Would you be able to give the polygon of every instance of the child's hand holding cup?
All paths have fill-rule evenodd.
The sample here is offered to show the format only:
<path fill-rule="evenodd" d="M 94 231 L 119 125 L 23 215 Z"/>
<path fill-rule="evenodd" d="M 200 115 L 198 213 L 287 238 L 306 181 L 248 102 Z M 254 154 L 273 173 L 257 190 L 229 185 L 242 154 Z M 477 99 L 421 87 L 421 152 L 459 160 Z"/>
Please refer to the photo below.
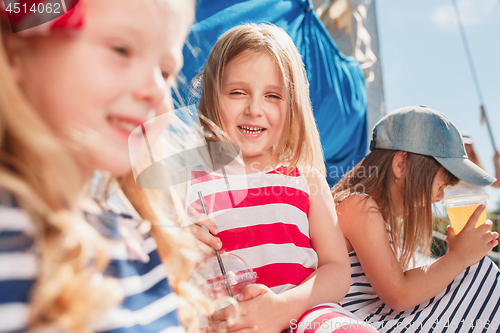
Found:
<path fill-rule="evenodd" d="M 483 192 L 483 188 L 470 185 L 461 181 L 458 185 L 446 191 L 445 198 L 441 201 L 446 207 L 451 227 L 448 231 L 448 235 L 447 240 L 450 246 L 449 251 L 459 252 L 459 259 L 464 261 L 465 267 L 472 265 L 482 258 L 498 244 L 498 233 L 491 231 L 492 222 L 486 220 L 486 205 L 489 195 Z"/>
<path fill-rule="evenodd" d="M 452 226 L 456 234 L 460 233 L 476 209 L 481 205 L 486 205 L 487 200 L 489 199 L 489 195 L 485 193 L 478 193 L 476 194 L 464 194 L 448 197 L 442 200 L 443 203 L 446 207 L 451 226 Z M 486 217 L 487 213 L 485 208 L 479 217 L 476 223 L 476 228 L 481 225 L 486 223 Z"/>

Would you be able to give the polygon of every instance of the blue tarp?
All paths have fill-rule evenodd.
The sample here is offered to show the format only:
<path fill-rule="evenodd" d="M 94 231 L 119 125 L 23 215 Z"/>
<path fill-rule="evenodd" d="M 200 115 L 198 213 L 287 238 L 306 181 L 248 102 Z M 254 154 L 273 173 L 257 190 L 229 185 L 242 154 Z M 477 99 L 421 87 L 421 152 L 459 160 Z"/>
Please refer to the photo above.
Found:
<path fill-rule="evenodd" d="M 272 23 L 286 30 L 293 40 L 303 59 L 310 83 L 310 94 L 316 121 L 319 130 L 327 167 L 328 181 L 332 186 L 349 168 L 358 163 L 365 155 L 367 148 L 366 91 L 364 75 L 357 61 L 352 57 L 346 57 L 341 53 L 312 9 L 312 5 L 306 0 L 202 0 L 197 2 L 196 21 L 192 28 L 183 52 L 185 65 L 180 76 L 179 91 L 180 95 L 176 99 L 180 105 L 196 104 L 198 96 L 192 88 L 192 79 L 200 73 L 211 49 L 220 35 L 234 26 L 245 23 Z"/>

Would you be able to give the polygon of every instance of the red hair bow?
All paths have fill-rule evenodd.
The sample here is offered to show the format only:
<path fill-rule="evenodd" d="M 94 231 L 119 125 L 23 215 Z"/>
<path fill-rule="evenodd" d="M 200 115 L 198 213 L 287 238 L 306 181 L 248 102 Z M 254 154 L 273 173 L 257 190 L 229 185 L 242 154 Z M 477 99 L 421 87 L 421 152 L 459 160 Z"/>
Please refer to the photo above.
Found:
<path fill-rule="evenodd" d="M 22 32 L 30 35 L 43 34 L 47 34 L 52 30 L 61 28 L 66 29 L 78 29 L 83 26 L 84 12 L 83 4 L 84 0 L 0 0 L 0 11 L 2 16 L 10 25 L 13 33 Z"/>

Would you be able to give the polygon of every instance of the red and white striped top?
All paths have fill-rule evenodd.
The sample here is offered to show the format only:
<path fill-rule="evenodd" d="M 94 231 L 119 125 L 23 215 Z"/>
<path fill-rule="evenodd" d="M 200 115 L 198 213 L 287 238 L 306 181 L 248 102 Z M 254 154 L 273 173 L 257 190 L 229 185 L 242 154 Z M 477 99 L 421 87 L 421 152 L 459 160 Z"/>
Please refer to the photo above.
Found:
<path fill-rule="evenodd" d="M 225 175 L 205 172 L 201 167 L 191 169 L 187 197 L 188 215 L 193 215 L 202 211 L 198 197 L 198 191 L 202 192 L 209 215 L 215 222 L 219 230 L 218 236 L 223 244 L 222 250 L 240 256 L 258 275 L 257 283 L 265 284 L 276 293 L 281 293 L 299 284 L 317 269 L 318 257 L 311 245 L 309 234 L 308 212 L 309 208 L 309 189 L 306 178 L 296 169 L 286 176 L 287 168 L 280 165 L 276 170 L 265 171 L 246 175 Z"/>

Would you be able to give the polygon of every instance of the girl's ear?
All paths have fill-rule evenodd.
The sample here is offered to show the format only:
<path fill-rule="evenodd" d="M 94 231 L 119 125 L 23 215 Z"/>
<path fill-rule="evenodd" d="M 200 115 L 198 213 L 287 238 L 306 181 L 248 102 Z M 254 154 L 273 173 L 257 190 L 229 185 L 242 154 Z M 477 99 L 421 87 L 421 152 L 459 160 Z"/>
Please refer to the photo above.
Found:
<path fill-rule="evenodd" d="M 404 178 L 405 174 L 406 174 L 407 164 L 407 153 L 405 152 L 399 152 L 394 155 L 392 162 L 392 169 L 397 181 L 398 180 Z"/>
<path fill-rule="evenodd" d="M 26 43 L 27 43 L 24 39 L 19 37 L 12 33 L 3 34 L 4 44 L 8 61 L 10 67 L 14 78 L 17 84 L 19 84 L 23 77 L 23 66 L 22 55 L 26 47 Z"/>

